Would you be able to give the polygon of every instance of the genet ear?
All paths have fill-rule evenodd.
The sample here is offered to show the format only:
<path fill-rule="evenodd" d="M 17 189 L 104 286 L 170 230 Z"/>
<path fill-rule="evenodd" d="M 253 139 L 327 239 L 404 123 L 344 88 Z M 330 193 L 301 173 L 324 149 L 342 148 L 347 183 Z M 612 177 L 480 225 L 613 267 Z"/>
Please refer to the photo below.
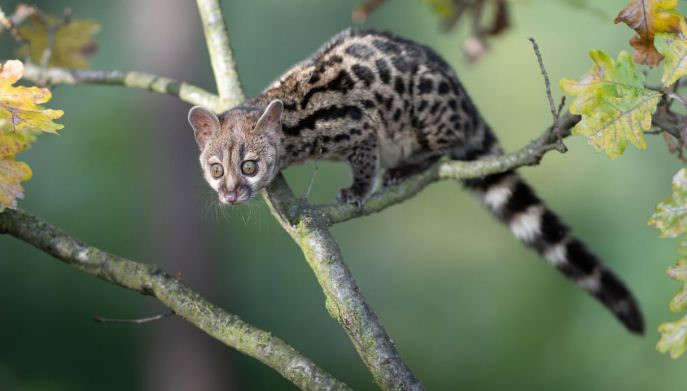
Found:
<path fill-rule="evenodd" d="M 283 113 L 284 107 L 283 102 L 278 99 L 271 101 L 258 121 L 255 128 L 261 131 L 276 134 L 281 130 L 281 118 Z"/>
<path fill-rule="evenodd" d="M 220 122 L 218 118 L 215 114 L 208 110 L 199 106 L 195 106 L 189 111 L 188 120 L 194 131 L 194 135 L 197 143 L 201 150 L 202 150 L 210 137 L 220 129 Z"/>

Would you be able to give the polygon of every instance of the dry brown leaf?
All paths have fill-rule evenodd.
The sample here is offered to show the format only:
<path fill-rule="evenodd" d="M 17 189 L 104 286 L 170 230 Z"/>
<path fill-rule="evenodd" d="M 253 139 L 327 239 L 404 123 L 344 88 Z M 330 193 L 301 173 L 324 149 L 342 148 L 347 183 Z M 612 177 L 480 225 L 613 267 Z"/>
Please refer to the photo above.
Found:
<path fill-rule="evenodd" d="M 667 32 L 678 33 L 680 30 L 680 24 L 682 20 L 682 16 L 675 10 L 678 0 L 630 0 L 629 4 L 616 16 L 615 23 L 623 22 L 636 31 L 637 35 L 630 40 L 630 43 L 635 49 L 634 61 L 638 63 L 653 66 L 657 65 L 664 57 L 654 47 L 654 37 L 656 33 Z"/>

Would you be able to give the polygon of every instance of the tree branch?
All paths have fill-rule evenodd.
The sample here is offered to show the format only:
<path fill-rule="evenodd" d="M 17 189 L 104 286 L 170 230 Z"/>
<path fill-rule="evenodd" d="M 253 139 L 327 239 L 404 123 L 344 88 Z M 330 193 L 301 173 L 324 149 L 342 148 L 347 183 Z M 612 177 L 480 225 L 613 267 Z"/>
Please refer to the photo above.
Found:
<path fill-rule="evenodd" d="M 199 11 L 209 52 L 211 62 L 220 98 L 225 101 L 225 106 L 223 111 L 242 102 L 245 98 L 243 93 L 230 44 L 222 10 L 218 0 L 197 0 L 197 4 Z"/>
<path fill-rule="evenodd" d="M 322 289 L 326 299 L 325 305 L 331 316 L 341 324 L 349 336 L 360 356 L 371 372 L 377 383 L 385 390 L 423 390 L 424 388 L 402 360 L 385 330 L 361 293 L 354 278 L 344 262 L 338 245 L 327 227 L 327 220 L 302 201 L 296 198 L 280 173 L 263 193 L 265 199 L 275 217 L 301 248 Z"/>
<path fill-rule="evenodd" d="M 364 362 L 379 385 L 386 390 L 422 390 L 423 387 L 401 359 L 386 332 L 370 308 L 343 260 L 338 245 L 327 228 L 326 220 L 315 214 L 293 214 L 294 210 L 300 203 L 295 197 L 283 178 L 280 174 L 262 194 L 277 219 L 302 249 L 307 260 L 324 292 L 328 311 L 345 329 Z M 223 16 L 217 0 L 197 0 L 218 88 L 222 98 L 229 98 L 230 107 L 241 102 L 244 97 L 238 78 Z"/>
<path fill-rule="evenodd" d="M 536 165 L 547 152 L 553 150 L 565 151 L 560 139 L 569 136 L 571 129 L 579 120 L 578 116 L 567 114 L 559 118 L 559 129 L 557 133 L 554 124 L 540 136 L 524 147 L 516 151 L 496 157 L 490 157 L 474 161 L 443 161 L 436 164 L 427 170 L 410 178 L 395 186 L 383 189 L 373 195 L 359 208 L 352 205 L 336 204 L 321 205 L 316 208 L 322 218 L 326 219 L 329 225 L 338 223 L 358 217 L 376 213 L 389 207 L 413 197 L 427 186 L 436 181 L 450 179 L 461 180 L 479 177 L 503 172 L 528 165 Z"/>
<path fill-rule="evenodd" d="M 275 370 L 299 387 L 308 390 L 350 390 L 347 386 L 334 378 L 292 347 L 280 339 L 243 321 L 237 316 L 229 313 L 210 303 L 176 279 L 163 272 L 156 266 L 137 262 L 113 255 L 83 243 L 46 222 L 23 211 L 7 209 L 0 214 L 0 234 L 8 234 L 22 240 L 78 269 L 125 288 L 155 297 L 176 314 L 223 343 L 257 359 Z"/>
<path fill-rule="evenodd" d="M 113 70 L 104 71 L 100 70 L 78 70 L 62 68 L 47 67 L 43 68 L 26 62 L 24 70 L 24 78 L 38 84 L 67 85 L 93 84 L 98 85 L 115 85 L 132 88 L 137 88 L 174 96 L 189 103 L 206 107 L 211 110 L 219 112 L 225 109 L 226 105 L 218 96 L 191 84 L 142 72 Z"/>

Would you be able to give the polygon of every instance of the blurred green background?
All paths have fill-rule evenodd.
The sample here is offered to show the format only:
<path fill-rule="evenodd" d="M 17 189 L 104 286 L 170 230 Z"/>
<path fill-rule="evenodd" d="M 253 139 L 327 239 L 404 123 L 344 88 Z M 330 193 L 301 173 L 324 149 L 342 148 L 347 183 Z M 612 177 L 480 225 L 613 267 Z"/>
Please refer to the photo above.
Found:
<path fill-rule="evenodd" d="M 551 390 L 684 390 L 687 386 L 686 359 L 674 361 L 654 350 L 658 324 L 678 317 L 667 310 L 667 303 L 678 286 L 663 274 L 675 257 L 675 242 L 657 239 L 657 231 L 645 224 L 656 203 L 669 192 L 671 177 L 680 166 L 659 137 L 649 136 L 647 151 L 630 150 L 615 162 L 592 150 L 582 138 L 569 138 L 567 154 L 548 153 L 541 166 L 520 170 L 542 196 L 602 258 L 628 282 L 645 311 L 648 333 L 643 339 L 630 335 L 607 311 L 518 242 L 455 183 L 434 184 L 412 200 L 377 214 L 333 227 L 349 267 L 404 358 L 429 390 Z M 60 136 L 45 135 L 21 157 L 35 170 L 21 207 L 46 219 L 87 242 L 128 258 L 160 264 L 219 306 L 282 338 L 356 390 L 377 389 L 344 332 L 325 312 L 323 295 L 297 247 L 273 220 L 262 200 L 230 209 L 218 209 L 197 164 L 197 148 L 185 119 L 189 106 L 169 97 L 115 87 L 57 87 L 49 106 L 65 110 Z M 93 323 L 90 316 L 139 317 L 165 312 L 155 301 L 81 273 L 10 237 L 0 237 L 0 390 L 263 390 L 296 389 L 272 370 L 224 346 L 177 318 L 136 326 Z M 596 47 L 614 55 L 626 48 L 633 31 L 611 22 L 626 0 L 595 2 L 594 9 L 575 7 L 571 1 L 531 0 L 512 6 L 513 28 L 491 41 L 491 51 L 475 65 L 465 62 L 460 46 L 468 31 L 466 24 L 447 34 L 440 31 L 436 17 L 419 1 L 388 1 L 364 23 L 431 45 L 454 66 L 469 92 L 508 150 L 518 148 L 542 132 L 551 122 L 541 76 L 527 36 L 537 38 L 553 82 L 563 77 L 577 78 L 592 66 L 586 51 Z M 120 1 L 50 0 L 36 3 L 55 15 L 71 5 L 75 18 L 93 18 L 102 23 L 93 69 L 134 69 L 185 80 L 213 90 L 212 76 L 194 2 L 178 0 Z M 254 94 L 337 32 L 352 25 L 350 14 L 357 1 L 277 0 L 223 1 L 241 78 L 248 94 Z M 351 177 L 344 166 L 323 164 L 315 183 L 313 200 L 328 201 Z M 291 168 L 285 173 L 295 192 L 304 193 L 313 166 Z M 0 58 L 12 58 L 14 43 L 6 33 L 0 39 Z M 10 12 L 17 2 L 2 0 L 2 9 Z"/>

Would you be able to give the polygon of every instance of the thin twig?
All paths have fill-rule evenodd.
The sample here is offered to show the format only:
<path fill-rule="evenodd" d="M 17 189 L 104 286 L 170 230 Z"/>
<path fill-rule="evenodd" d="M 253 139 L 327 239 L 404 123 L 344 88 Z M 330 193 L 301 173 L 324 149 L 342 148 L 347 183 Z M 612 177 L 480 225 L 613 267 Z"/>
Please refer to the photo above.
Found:
<path fill-rule="evenodd" d="M 303 197 L 306 201 L 309 198 L 311 191 L 313 187 L 316 176 L 319 170 L 319 164 L 317 163 L 316 162 L 310 178 L 306 191 Z"/>
<path fill-rule="evenodd" d="M 563 109 L 565 102 L 565 96 L 563 96 L 557 110 L 555 104 L 551 89 L 551 85 L 547 70 L 544 64 L 542 55 L 536 40 L 532 37 L 527 38 L 532 44 L 540 69 L 540 71 L 544 79 L 546 94 L 553 120 L 553 125 L 552 130 L 557 138 L 557 149 L 562 152 L 566 151 L 567 147 L 563 144 L 560 127 L 560 115 Z"/>
<path fill-rule="evenodd" d="M 550 109 L 554 122 L 554 127 L 557 127 L 559 116 L 559 111 L 557 111 L 552 94 L 551 89 L 551 85 L 549 77 L 543 62 L 542 55 L 536 40 L 532 37 L 527 38 L 532 44 L 545 84 L 547 98 L 549 103 Z"/>
<path fill-rule="evenodd" d="M 173 311 L 164 313 L 149 317 L 141 318 L 128 319 L 112 318 L 106 318 L 99 316 L 93 316 L 93 320 L 100 323 L 106 323 L 129 324 L 140 324 L 147 323 L 163 319 L 174 315 Z"/>

